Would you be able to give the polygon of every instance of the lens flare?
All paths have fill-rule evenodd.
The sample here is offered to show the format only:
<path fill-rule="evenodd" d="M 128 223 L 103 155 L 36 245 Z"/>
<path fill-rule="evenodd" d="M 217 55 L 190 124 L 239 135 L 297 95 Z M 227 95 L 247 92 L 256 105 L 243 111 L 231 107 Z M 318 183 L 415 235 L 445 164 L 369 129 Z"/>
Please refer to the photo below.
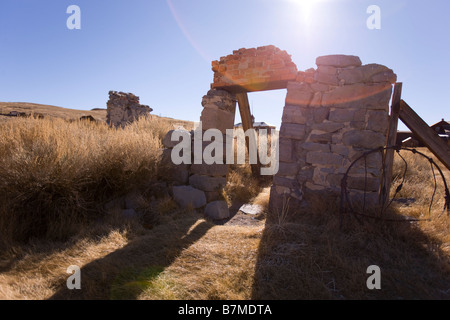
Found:
<path fill-rule="evenodd" d="M 172 1 L 173 0 L 166 0 L 166 1 L 173 16 L 177 24 L 184 35 L 185 37 L 191 45 L 203 59 L 209 63 L 212 59 L 202 50 L 199 44 L 195 41 L 193 37 L 185 26 L 181 18 L 179 13 L 176 9 Z"/>

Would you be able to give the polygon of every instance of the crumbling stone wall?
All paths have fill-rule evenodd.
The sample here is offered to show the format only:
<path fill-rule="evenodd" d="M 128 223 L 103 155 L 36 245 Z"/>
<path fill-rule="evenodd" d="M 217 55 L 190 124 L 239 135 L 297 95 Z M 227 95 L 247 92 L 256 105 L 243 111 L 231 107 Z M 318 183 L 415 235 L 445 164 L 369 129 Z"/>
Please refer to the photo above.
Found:
<path fill-rule="evenodd" d="M 227 91 L 211 89 L 202 99 L 203 110 L 201 116 L 202 127 L 190 132 L 191 146 L 191 164 L 182 164 L 176 165 L 172 163 L 171 158 L 172 150 L 179 143 L 172 141 L 173 130 L 169 132 L 163 140 L 165 148 L 163 152 L 163 158 L 162 162 L 169 168 L 170 173 L 166 175 L 166 179 L 173 185 L 172 189 L 175 200 L 182 206 L 190 205 L 195 208 L 199 208 L 205 206 L 205 211 L 206 215 L 215 220 L 221 220 L 229 217 L 229 212 L 227 204 L 223 197 L 222 190 L 226 186 L 228 171 L 228 166 L 225 162 L 226 156 L 226 130 L 234 127 L 234 123 L 236 104 L 235 96 Z M 204 151 L 211 142 L 205 141 L 202 139 L 204 132 L 209 129 L 219 129 L 223 135 L 223 164 L 206 164 L 202 156 Z"/>
<path fill-rule="evenodd" d="M 148 106 L 139 104 L 139 97 L 131 93 L 127 93 L 114 91 L 109 91 L 109 100 L 107 103 L 107 122 L 110 126 L 115 127 L 124 127 L 128 124 L 138 119 L 139 117 L 148 115 L 153 109 Z"/>
<path fill-rule="evenodd" d="M 322 201 L 329 201 L 339 196 L 343 177 L 351 163 L 367 151 L 385 146 L 388 124 L 389 103 L 392 91 L 392 85 L 397 80 L 393 71 L 384 66 L 375 64 L 363 65 L 358 57 L 353 56 L 335 55 L 319 57 L 316 62 L 318 68 L 298 73 L 296 81 L 289 82 L 280 133 L 280 163 L 279 172 L 275 175 L 271 193 L 270 205 L 273 211 L 282 209 L 284 201 L 289 200 L 289 207 L 293 209 L 308 205 L 308 195 L 319 196 Z M 362 198 L 364 190 L 368 191 L 366 198 L 369 203 L 373 204 L 377 202 L 382 170 L 382 158 L 380 153 L 374 153 L 367 160 L 367 179 L 364 161 L 358 162 L 351 171 L 348 180 L 348 188 L 356 201 Z"/>
<path fill-rule="evenodd" d="M 200 118 L 203 130 L 218 129 L 225 135 L 227 129 L 233 129 L 236 106 L 236 93 L 286 88 L 287 92 L 280 131 L 279 148 L 279 171 L 274 177 L 270 198 L 270 210 L 275 213 L 283 209 L 283 203 L 288 200 L 291 211 L 310 206 L 310 199 L 316 198 L 321 202 L 337 200 L 340 195 L 342 178 L 352 162 L 369 150 L 385 146 L 389 115 L 389 103 L 392 92 L 392 84 L 396 82 L 396 76 L 390 68 L 376 64 L 363 65 L 357 56 L 337 55 L 319 57 L 316 61 L 317 68 L 299 72 L 287 53 L 273 46 L 235 50 L 233 54 L 212 62 L 214 81 L 209 92 L 202 100 L 203 110 Z M 187 203 L 179 199 L 186 199 L 200 207 L 206 206 L 206 214 L 217 219 L 227 217 L 228 211 L 221 196 L 222 190 L 226 183 L 228 168 L 227 164 L 211 165 L 200 163 L 178 168 L 179 172 L 173 175 L 179 180 L 173 190 L 175 199 L 182 203 Z M 366 203 L 377 204 L 382 172 L 382 157 L 380 153 L 374 153 L 364 162 L 357 163 L 350 172 L 347 183 L 351 198 L 358 200 L 367 190 Z M 209 143 L 203 142 L 201 148 L 205 149 Z"/>

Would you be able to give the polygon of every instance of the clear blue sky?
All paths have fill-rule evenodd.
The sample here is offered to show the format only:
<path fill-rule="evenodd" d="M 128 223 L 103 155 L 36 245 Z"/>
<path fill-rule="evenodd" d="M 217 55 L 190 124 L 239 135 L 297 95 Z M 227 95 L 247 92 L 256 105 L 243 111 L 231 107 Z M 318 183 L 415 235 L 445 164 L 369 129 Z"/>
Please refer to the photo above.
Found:
<path fill-rule="evenodd" d="M 154 0 L 0 0 L 0 101 L 40 103 L 78 109 L 105 108 L 109 90 L 132 92 L 141 97 L 141 103 L 149 105 L 154 109 L 154 114 L 189 120 L 198 121 L 202 109 L 201 98 L 207 92 L 212 81 L 211 61 L 229 54 L 234 50 L 272 44 L 288 52 L 301 71 L 315 66 L 315 57 L 331 54 L 349 54 L 359 56 L 364 64 L 376 62 L 394 69 L 403 85 L 403 97 L 430 125 L 444 118 L 450 121 L 450 104 L 447 97 L 450 92 L 450 35 L 450 0 L 397 0 L 393 1 L 361 0 Z M 286 92 L 280 91 L 250 94 L 250 101 L 257 121 L 266 121 L 279 126 Z M 81 30 L 70 30 L 66 27 L 67 7 L 73 4 L 81 7 Z M 369 15 L 366 11 L 369 5 L 378 5 L 381 9 L 381 30 L 370 30 L 365 26 Z M 241 121 L 237 113 L 236 122 Z"/>

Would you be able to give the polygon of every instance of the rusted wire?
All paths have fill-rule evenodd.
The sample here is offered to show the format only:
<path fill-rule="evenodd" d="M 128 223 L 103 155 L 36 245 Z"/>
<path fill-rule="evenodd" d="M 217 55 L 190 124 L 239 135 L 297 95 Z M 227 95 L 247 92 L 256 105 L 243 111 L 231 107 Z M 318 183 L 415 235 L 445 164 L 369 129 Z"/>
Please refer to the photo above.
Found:
<path fill-rule="evenodd" d="M 389 147 L 383 147 L 367 151 L 351 163 L 344 176 L 341 182 L 340 220 L 340 226 L 342 226 L 345 213 L 350 212 L 358 222 L 362 224 L 360 217 L 368 218 L 381 221 L 394 222 L 402 222 L 431 221 L 431 211 L 437 189 L 437 182 L 435 168 L 437 169 L 443 181 L 445 192 L 445 202 L 443 210 L 439 217 L 446 211 L 448 216 L 450 216 L 450 193 L 444 174 L 440 168 L 432 158 L 415 149 L 398 146 L 393 146 Z M 395 193 L 386 206 L 381 206 L 379 216 L 373 216 L 356 211 L 353 206 L 350 200 L 347 181 L 349 174 L 356 163 L 364 158 L 365 178 L 364 184 L 365 186 L 363 201 L 363 211 L 364 213 L 366 205 L 367 183 L 367 157 L 372 154 L 379 152 L 382 154 L 388 149 L 395 150 L 405 164 L 405 168 L 403 174 L 402 181 L 396 189 Z M 430 163 L 434 181 L 434 187 L 428 211 L 428 219 L 420 219 L 412 218 L 398 219 L 384 218 L 383 214 L 391 205 L 398 194 L 402 189 L 404 185 L 408 168 L 408 164 L 404 157 L 400 153 L 401 150 L 408 151 L 426 158 Z M 384 162 L 382 166 L 386 166 Z"/>

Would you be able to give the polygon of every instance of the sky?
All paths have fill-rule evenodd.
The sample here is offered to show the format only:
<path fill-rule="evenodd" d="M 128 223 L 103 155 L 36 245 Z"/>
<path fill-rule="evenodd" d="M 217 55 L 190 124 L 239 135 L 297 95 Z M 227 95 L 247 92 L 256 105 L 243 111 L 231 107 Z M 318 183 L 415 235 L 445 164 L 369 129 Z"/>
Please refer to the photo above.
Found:
<path fill-rule="evenodd" d="M 430 125 L 443 119 L 450 120 L 450 104 L 448 100 L 450 67 L 450 0 L 418 0 L 226 0 L 0 0 L 0 102 L 31 102 L 84 110 L 95 108 L 106 108 L 109 90 L 131 92 L 140 97 L 140 102 L 154 108 L 153 114 L 186 120 L 199 121 L 202 97 L 207 93 L 213 80 L 211 62 L 240 48 L 250 48 L 272 44 L 289 53 L 300 71 L 316 67 L 315 61 L 318 56 L 333 54 L 346 54 L 359 56 L 363 64 L 378 63 L 393 69 L 403 86 L 402 98 Z M 280 127 L 286 89 L 248 94 L 251 107 L 257 121 L 265 121 Z M 369 29 L 366 24 L 371 15 L 367 10 L 370 5 L 377 5 L 381 10 L 381 29 Z M 68 29 L 67 20 L 72 16 L 66 10 L 71 4 L 80 7 L 80 29 Z M 234 122 L 240 122 L 239 111 Z M 400 124 L 398 129 L 405 130 L 405 126 Z"/>

